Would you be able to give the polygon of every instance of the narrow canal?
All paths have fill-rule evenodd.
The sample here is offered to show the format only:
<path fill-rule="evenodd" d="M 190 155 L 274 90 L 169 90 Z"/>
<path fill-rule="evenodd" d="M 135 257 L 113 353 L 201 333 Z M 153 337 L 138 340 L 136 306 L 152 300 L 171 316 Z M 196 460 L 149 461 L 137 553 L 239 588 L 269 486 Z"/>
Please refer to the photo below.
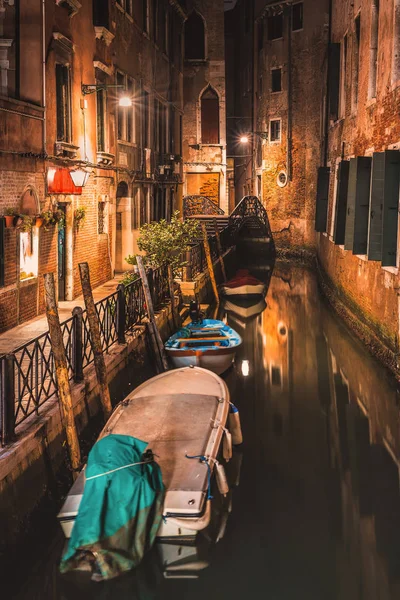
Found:
<path fill-rule="evenodd" d="M 57 598 L 66 599 L 197 600 L 269 599 L 275 600 L 393 600 L 400 597 L 400 496 L 398 463 L 395 458 L 400 456 L 399 397 L 394 379 L 369 356 L 360 343 L 352 338 L 319 295 L 315 275 L 306 269 L 276 263 L 271 277 L 266 307 L 236 307 L 226 304 L 221 313 L 242 336 L 244 341 L 234 366 L 226 376 L 233 400 L 239 409 L 245 441 L 227 467 L 232 489 L 228 498 L 215 500 L 214 521 L 206 535 L 200 535 L 197 548 L 156 546 L 141 568 L 128 576 L 104 585 L 60 578 L 56 571 L 63 540 L 53 519 L 47 526 L 56 532 L 37 563 L 38 551 L 20 591 L 9 597 L 48 600 Z M 253 273 L 269 277 L 264 268 Z"/>

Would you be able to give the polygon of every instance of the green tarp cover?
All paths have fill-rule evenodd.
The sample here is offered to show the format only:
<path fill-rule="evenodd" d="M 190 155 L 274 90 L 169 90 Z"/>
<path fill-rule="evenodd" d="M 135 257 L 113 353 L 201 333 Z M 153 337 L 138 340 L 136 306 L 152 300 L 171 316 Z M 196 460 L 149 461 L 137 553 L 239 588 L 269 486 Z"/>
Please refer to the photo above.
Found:
<path fill-rule="evenodd" d="M 142 455 L 148 444 L 130 436 L 110 434 L 99 440 L 92 449 L 88 457 L 84 492 L 68 546 L 60 565 L 61 573 L 82 568 L 82 563 L 91 563 L 94 567 L 94 579 L 110 579 L 137 566 L 145 554 L 153 545 L 162 517 L 164 490 L 160 468 L 156 462 L 134 465 L 142 461 Z"/>

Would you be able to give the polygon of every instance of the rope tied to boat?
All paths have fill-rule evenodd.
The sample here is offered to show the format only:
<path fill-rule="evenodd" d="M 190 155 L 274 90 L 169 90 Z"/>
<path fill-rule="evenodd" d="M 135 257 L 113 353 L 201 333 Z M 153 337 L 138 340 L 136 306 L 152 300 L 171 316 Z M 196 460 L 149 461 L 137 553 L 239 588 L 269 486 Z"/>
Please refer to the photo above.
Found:
<path fill-rule="evenodd" d="M 154 461 L 154 454 L 149 448 L 142 456 L 143 460 L 139 462 L 132 463 L 118 467 L 114 469 L 98 474 L 86 478 L 86 481 L 88 481 L 108 475 L 116 472 L 122 470 L 135 466 L 144 464 L 148 464 Z"/>
<path fill-rule="evenodd" d="M 190 456 L 186 454 L 186 458 L 191 459 L 196 459 L 200 460 L 200 462 L 206 465 L 208 473 L 207 474 L 207 481 L 208 485 L 207 496 L 207 500 L 212 499 L 214 498 L 211 494 L 211 468 L 209 463 L 209 459 L 204 455 L 202 455 Z"/>

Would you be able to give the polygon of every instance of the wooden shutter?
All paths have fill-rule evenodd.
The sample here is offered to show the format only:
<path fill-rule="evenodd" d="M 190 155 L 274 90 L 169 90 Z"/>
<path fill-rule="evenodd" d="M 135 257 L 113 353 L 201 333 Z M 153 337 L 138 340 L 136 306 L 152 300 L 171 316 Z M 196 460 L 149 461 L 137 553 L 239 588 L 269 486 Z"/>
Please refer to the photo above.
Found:
<path fill-rule="evenodd" d="M 331 117 L 335 120 L 338 118 L 339 102 L 340 80 L 340 43 L 331 43 L 329 51 L 330 53 L 329 80 L 329 104 Z"/>
<path fill-rule="evenodd" d="M 339 164 L 337 176 L 337 189 L 335 202 L 336 202 L 335 220 L 333 238 L 336 245 L 344 245 L 345 235 L 345 229 L 347 209 L 347 199 L 349 176 L 349 161 L 341 161 Z"/>
<path fill-rule="evenodd" d="M 203 144 L 219 144 L 219 100 L 217 94 L 210 89 L 207 89 L 203 95 L 201 101 L 201 124 L 202 138 L 201 140 Z"/>
<path fill-rule="evenodd" d="M 350 250 L 355 254 L 365 254 L 367 250 L 368 232 L 368 222 L 371 161 L 371 157 L 359 157 L 350 159 L 349 182 L 347 200 L 347 210 L 344 246 L 346 250 Z"/>
<path fill-rule="evenodd" d="M 5 245 L 4 241 L 5 235 L 5 222 L 4 218 L 0 220 L 0 287 L 3 287 L 5 283 Z"/>
<path fill-rule="evenodd" d="M 329 189 L 330 171 L 329 167 L 321 167 L 318 169 L 317 190 L 315 222 L 315 230 L 318 232 L 326 232 L 327 217 L 328 205 Z"/>
<path fill-rule="evenodd" d="M 385 176 L 382 231 L 382 266 L 391 266 L 395 267 L 397 262 L 397 244 L 398 222 L 399 192 L 400 151 L 385 151 Z"/>
<path fill-rule="evenodd" d="M 367 254 L 368 231 L 370 190 L 372 157 L 357 157 L 357 187 L 355 211 L 355 222 L 354 233 L 353 254 Z"/>
<path fill-rule="evenodd" d="M 373 152 L 371 182 L 369 220 L 368 245 L 367 253 L 369 260 L 381 260 L 382 256 L 382 234 L 383 212 L 384 191 L 385 171 L 385 153 L 383 153 Z"/>

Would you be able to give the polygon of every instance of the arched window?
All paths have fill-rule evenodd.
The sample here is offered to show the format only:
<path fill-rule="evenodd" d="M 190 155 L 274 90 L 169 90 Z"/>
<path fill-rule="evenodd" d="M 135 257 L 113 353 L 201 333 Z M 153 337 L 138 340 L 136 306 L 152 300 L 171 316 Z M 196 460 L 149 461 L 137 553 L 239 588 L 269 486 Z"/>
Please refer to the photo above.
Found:
<path fill-rule="evenodd" d="M 205 58 L 205 33 L 204 22 L 201 16 L 197 12 L 193 11 L 185 22 L 185 59 L 204 60 Z"/>
<path fill-rule="evenodd" d="M 201 142 L 204 144 L 219 144 L 219 101 L 217 93 L 210 87 L 208 87 L 201 96 Z"/>

